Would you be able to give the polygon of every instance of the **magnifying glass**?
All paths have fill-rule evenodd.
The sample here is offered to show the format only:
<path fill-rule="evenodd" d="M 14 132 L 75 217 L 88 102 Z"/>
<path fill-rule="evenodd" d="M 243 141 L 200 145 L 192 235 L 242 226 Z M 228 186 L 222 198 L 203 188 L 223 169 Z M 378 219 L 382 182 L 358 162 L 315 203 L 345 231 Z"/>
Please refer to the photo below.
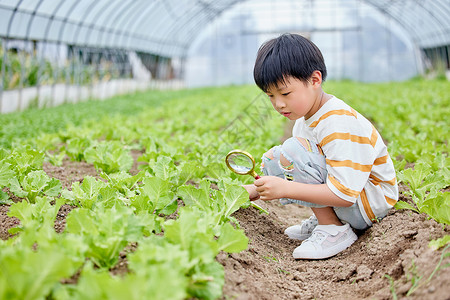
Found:
<path fill-rule="evenodd" d="M 255 167 L 255 161 L 251 154 L 247 152 L 242 150 L 237 149 L 229 152 L 225 158 L 226 164 L 230 170 L 240 175 L 250 175 L 259 180 L 260 176 L 254 171 Z"/>

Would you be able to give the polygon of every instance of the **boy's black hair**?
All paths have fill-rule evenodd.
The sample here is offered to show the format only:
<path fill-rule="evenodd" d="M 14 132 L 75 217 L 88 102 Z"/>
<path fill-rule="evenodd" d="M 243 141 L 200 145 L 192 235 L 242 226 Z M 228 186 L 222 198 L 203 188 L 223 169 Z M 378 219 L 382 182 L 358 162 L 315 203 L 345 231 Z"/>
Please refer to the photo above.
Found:
<path fill-rule="evenodd" d="M 306 83 L 315 70 L 322 72 L 322 79 L 324 82 L 327 74 L 325 63 L 321 52 L 315 44 L 303 36 L 296 34 L 288 34 L 286 33 L 274 39 L 267 41 L 259 48 L 254 68 L 254 79 L 258 87 L 266 93 L 270 87 L 277 87 L 279 83 L 285 83 L 286 79 L 289 75 Z"/>

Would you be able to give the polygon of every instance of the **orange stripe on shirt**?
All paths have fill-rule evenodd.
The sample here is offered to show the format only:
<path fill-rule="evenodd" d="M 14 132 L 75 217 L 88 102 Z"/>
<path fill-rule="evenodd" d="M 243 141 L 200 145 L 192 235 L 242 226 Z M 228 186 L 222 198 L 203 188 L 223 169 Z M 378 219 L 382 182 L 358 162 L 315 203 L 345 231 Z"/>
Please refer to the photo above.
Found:
<path fill-rule="evenodd" d="M 350 168 L 364 172 L 370 172 L 372 168 L 372 165 L 364 165 L 357 163 L 354 162 L 350 160 L 346 160 L 340 161 L 326 159 L 326 162 L 329 166 L 334 167 L 350 167 Z"/>
<path fill-rule="evenodd" d="M 338 181 L 335 177 L 331 176 L 328 176 L 329 179 L 332 184 L 342 193 L 346 195 L 351 197 L 356 198 L 359 196 L 359 192 L 348 188 L 346 187 Z"/>
<path fill-rule="evenodd" d="M 371 208 L 364 189 L 361 192 L 361 199 L 363 206 L 364 209 L 368 217 L 373 223 L 378 222 Z"/>
<path fill-rule="evenodd" d="M 373 140 L 371 136 L 371 138 L 361 136 L 353 135 L 349 133 L 342 133 L 336 132 L 327 136 L 323 139 L 322 140 L 319 145 L 322 147 L 327 144 L 337 139 L 342 140 L 348 140 L 361 144 L 368 144 L 374 146 Z M 376 143 L 376 138 L 375 141 Z"/>
<path fill-rule="evenodd" d="M 386 196 L 385 197 L 386 201 L 389 205 L 394 206 L 397 202 L 397 200 L 392 199 Z"/>
<path fill-rule="evenodd" d="M 376 130 L 374 126 L 372 124 L 372 132 L 370 140 L 371 141 L 371 145 L 374 147 L 375 147 L 378 137 L 377 131 Z"/>
<path fill-rule="evenodd" d="M 375 159 L 374 164 L 375 165 L 381 165 L 386 163 L 388 159 L 389 155 L 384 155 L 386 156 L 379 157 Z"/>
<path fill-rule="evenodd" d="M 347 110 L 341 109 L 339 110 L 333 110 L 328 112 L 323 115 L 317 120 L 311 123 L 312 124 L 308 127 L 316 127 L 319 123 L 321 121 L 325 119 L 330 116 L 335 115 L 345 115 L 357 117 L 356 113 L 353 109 L 352 112 L 351 112 Z"/>
<path fill-rule="evenodd" d="M 384 183 L 386 183 L 392 185 L 392 186 L 396 184 L 396 179 L 395 177 L 392 179 L 388 181 L 384 181 L 375 176 L 375 175 L 372 174 L 368 177 L 371 178 L 374 184 L 377 185 L 378 185 L 383 182 Z"/>

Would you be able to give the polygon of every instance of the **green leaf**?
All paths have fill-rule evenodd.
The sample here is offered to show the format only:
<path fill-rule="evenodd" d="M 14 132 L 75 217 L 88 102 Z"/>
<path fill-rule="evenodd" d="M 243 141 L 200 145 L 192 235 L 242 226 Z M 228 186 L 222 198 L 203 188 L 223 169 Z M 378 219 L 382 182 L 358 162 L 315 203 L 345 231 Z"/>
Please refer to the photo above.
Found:
<path fill-rule="evenodd" d="M 438 192 L 431 196 L 429 195 L 422 203 L 421 211 L 426 213 L 438 222 L 445 224 L 450 224 L 450 192 L 446 192 L 442 193 Z"/>
<path fill-rule="evenodd" d="M 190 257 L 191 259 L 195 258 L 201 261 L 208 262 L 212 261 L 218 252 L 218 247 L 212 228 L 214 224 L 214 220 L 213 216 L 206 214 L 201 215 L 201 211 L 197 209 L 189 207 L 184 207 L 179 210 L 179 217 L 175 221 L 171 220 L 165 222 L 163 226 L 166 238 L 173 243 L 180 245 L 182 249 L 189 251 Z"/>
<path fill-rule="evenodd" d="M 0 285 L 2 288 L 0 291 L 0 298 L 5 299 L 43 299 L 48 296 L 53 286 L 63 279 L 72 276 L 81 265 L 82 262 L 77 260 L 55 243 L 50 246 L 46 246 L 43 242 L 35 251 L 30 247 L 23 247 L 17 246 L 5 248 L 1 250 L 0 259 Z"/>
<path fill-rule="evenodd" d="M 11 178 L 15 176 L 15 172 L 11 169 L 11 164 L 4 162 L 6 161 L 1 160 L 0 163 L 0 188 L 4 186 L 8 186 L 8 184 Z"/>
<path fill-rule="evenodd" d="M 46 156 L 47 156 L 50 163 L 55 166 L 62 166 L 62 164 L 63 160 L 66 155 L 65 151 L 62 151 L 58 153 L 53 154 L 48 151 L 46 151 Z"/>
<path fill-rule="evenodd" d="M 187 205 L 194 205 L 198 207 L 203 210 L 211 210 L 210 204 L 209 189 L 208 190 L 204 189 L 198 189 L 193 186 L 180 186 L 177 192 L 178 194 L 182 199 L 186 206 Z"/>
<path fill-rule="evenodd" d="M 161 155 L 157 157 L 157 160 L 152 167 L 156 177 L 158 177 L 164 180 L 168 180 L 175 174 L 174 170 L 175 166 L 171 158 L 167 156 Z"/>
<path fill-rule="evenodd" d="M 430 241 L 428 245 L 434 251 L 439 249 L 443 247 L 448 244 L 450 244 L 450 235 L 446 235 L 441 238 L 434 240 Z"/>
<path fill-rule="evenodd" d="M 414 167 L 414 169 L 406 169 L 402 172 L 399 175 L 399 179 L 404 182 L 409 183 L 411 189 L 414 191 L 418 188 L 419 188 L 426 176 L 432 172 L 431 166 L 427 164 L 423 163 L 417 163 Z"/>
<path fill-rule="evenodd" d="M 167 207 L 170 207 L 169 211 L 173 209 L 173 203 L 175 200 L 173 192 L 170 191 L 169 185 L 169 181 L 156 177 L 146 177 L 143 181 L 143 186 L 141 186 L 141 193 L 144 195 L 148 196 L 148 197 L 155 207 L 155 210 L 161 211 Z"/>
<path fill-rule="evenodd" d="M 224 283 L 224 273 L 223 266 L 216 261 L 210 262 L 212 263 L 198 265 L 195 269 L 196 273 L 192 276 L 193 282 L 188 289 L 189 294 L 194 297 L 200 299 L 215 299 L 219 298 L 222 294 L 222 290 Z"/>
<path fill-rule="evenodd" d="M 9 195 L 7 193 L 0 190 L 0 205 L 7 204 L 11 204 L 14 203 L 10 200 L 9 199 Z"/>
<path fill-rule="evenodd" d="M 106 173 L 113 173 L 121 171 L 129 171 L 133 164 L 133 159 L 128 150 L 125 149 L 123 145 L 118 142 L 112 141 L 103 141 L 85 150 L 84 154 L 86 161 L 93 164 L 97 170 L 101 170 Z"/>
<path fill-rule="evenodd" d="M 221 250 L 232 253 L 236 253 L 247 249 L 248 245 L 248 239 L 243 231 L 235 229 L 231 224 L 227 223 L 221 226 L 220 235 L 218 241 L 219 246 L 219 250 Z"/>
<path fill-rule="evenodd" d="M 412 210 L 416 212 L 419 212 L 417 208 L 414 207 L 408 203 L 403 201 L 398 201 L 395 205 L 394 207 L 399 210 L 400 209 L 408 209 Z"/>
<path fill-rule="evenodd" d="M 91 141 L 87 138 L 83 138 L 75 137 L 68 140 L 67 141 L 65 147 L 64 146 L 65 151 L 70 158 L 76 161 L 82 161 L 84 158 L 84 151 L 91 146 Z"/>
<path fill-rule="evenodd" d="M 27 229 L 32 230 L 33 233 L 43 227 L 47 226 L 53 230 L 54 223 L 58 212 L 60 208 L 64 203 L 64 199 L 58 199 L 53 206 L 50 203 L 50 199 L 45 197 L 36 197 L 36 203 L 30 203 L 26 201 L 23 201 L 12 204 L 9 209 L 8 216 L 11 217 L 15 217 L 19 219 L 21 223 L 10 233 L 15 233 Z"/>
<path fill-rule="evenodd" d="M 41 170 L 36 171 L 32 171 L 26 175 L 22 182 L 22 186 L 23 190 L 27 192 L 27 197 L 30 202 L 34 203 L 36 196 L 44 194 L 48 196 L 58 196 L 62 189 L 61 184 L 59 180 L 53 178 L 49 178 L 47 174 Z"/>
<path fill-rule="evenodd" d="M 20 198 L 26 197 L 28 194 L 28 192 L 27 192 L 22 189 L 18 180 L 16 177 L 10 179 L 9 184 L 10 191 L 15 195 Z"/>
<path fill-rule="evenodd" d="M 47 182 L 47 186 L 43 191 L 45 195 L 53 197 L 57 197 L 61 192 L 62 190 L 62 186 L 61 182 L 57 179 L 53 178 L 52 177 L 48 183 Z"/>
<path fill-rule="evenodd" d="M 17 175 L 19 175 L 20 179 L 25 175 L 32 171 L 41 169 L 44 161 L 45 155 L 44 153 L 25 146 L 21 149 L 17 149 L 13 151 L 10 156 L 6 161 L 11 164 Z"/>
<path fill-rule="evenodd" d="M 179 167 L 176 168 L 178 169 L 177 184 L 179 186 L 183 185 L 189 180 L 191 180 L 195 178 L 200 178 L 200 177 L 203 173 L 203 167 L 198 163 L 194 161 L 189 161 L 184 163 Z"/>
<path fill-rule="evenodd" d="M 140 213 L 145 212 L 152 214 L 155 210 L 155 206 L 148 195 L 144 194 L 140 194 L 140 195 L 133 196 L 130 200 L 130 205 L 136 209 L 136 213 Z"/>
<path fill-rule="evenodd" d="M 236 211 L 242 206 L 249 202 L 248 195 L 245 189 L 241 186 L 231 185 L 225 184 L 224 189 L 225 187 L 225 193 L 221 192 L 223 206 L 222 211 L 224 216 L 227 217 Z"/>
<path fill-rule="evenodd" d="M 80 205 L 86 208 L 92 208 L 97 201 L 98 195 L 101 189 L 107 186 L 107 184 L 100 180 L 96 180 L 93 176 L 85 176 L 80 186 L 79 181 L 72 183 L 72 192 L 64 192 L 63 196 L 67 199 L 74 201 L 76 205 Z"/>
<path fill-rule="evenodd" d="M 135 242 L 142 238 L 145 231 L 149 231 L 148 225 L 148 221 L 136 216 L 130 208 L 123 206 L 115 206 L 110 209 L 106 209 L 102 207 L 96 207 L 92 210 L 81 208 L 70 212 L 67 218 L 67 232 L 82 236 L 84 240 L 89 247 L 87 254 L 97 266 L 104 268 L 110 268 L 116 264 L 119 258 L 119 254 L 129 242 Z"/>

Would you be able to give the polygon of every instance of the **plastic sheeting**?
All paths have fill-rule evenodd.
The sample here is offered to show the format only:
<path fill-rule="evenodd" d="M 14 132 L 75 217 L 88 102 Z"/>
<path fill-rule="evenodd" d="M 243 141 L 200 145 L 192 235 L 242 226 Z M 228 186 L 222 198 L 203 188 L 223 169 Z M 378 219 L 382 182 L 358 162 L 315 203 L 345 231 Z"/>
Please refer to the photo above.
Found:
<path fill-rule="evenodd" d="M 0 37 L 8 39 L 19 39 L 59 43 L 89 47 L 124 49 L 164 55 L 181 57 L 185 55 L 191 43 L 203 28 L 226 10 L 241 1 L 237 0 L 0 0 Z M 420 48 L 427 48 L 450 44 L 450 0 L 359 0 L 374 7 L 390 17 L 407 31 L 415 45 Z M 313 0 L 298 0 L 302 1 L 315 1 Z"/>

